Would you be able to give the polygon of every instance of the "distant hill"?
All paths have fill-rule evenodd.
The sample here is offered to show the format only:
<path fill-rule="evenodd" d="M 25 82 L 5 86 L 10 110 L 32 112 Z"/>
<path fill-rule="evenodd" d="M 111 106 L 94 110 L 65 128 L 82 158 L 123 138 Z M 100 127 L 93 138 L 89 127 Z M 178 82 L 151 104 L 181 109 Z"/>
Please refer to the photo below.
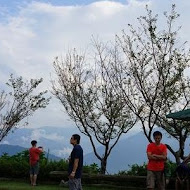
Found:
<path fill-rule="evenodd" d="M 47 153 L 49 150 L 49 153 L 61 158 L 67 158 L 69 155 L 72 149 L 72 145 L 70 145 L 70 138 L 73 133 L 77 133 L 78 132 L 76 128 L 68 128 L 48 127 L 44 127 L 32 129 L 26 128 L 20 128 L 15 130 L 11 132 L 5 137 L 1 143 L 1 144 L 16 145 L 26 148 L 32 147 L 31 146 L 31 144 L 30 144 L 32 140 L 37 140 L 38 144 L 36 145 L 40 146 L 43 146 L 44 149 Z M 83 144 L 87 144 L 86 142 Z"/>
<path fill-rule="evenodd" d="M 28 149 L 17 145 L 13 145 L 1 144 L 0 147 L 0 156 L 1 156 L 6 153 L 10 156 L 12 156 L 24 151 L 25 150 L 26 150 Z M 51 154 L 49 154 L 48 157 L 50 160 L 55 160 L 57 161 L 61 159 L 61 158 Z M 47 152 L 45 152 L 45 156 L 47 157 Z"/>
<path fill-rule="evenodd" d="M 68 158 L 71 151 L 73 147 L 70 144 L 70 138 L 72 134 L 77 133 L 81 134 L 81 145 L 84 151 L 84 164 L 91 164 L 95 163 L 100 164 L 100 161 L 95 157 L 90 143 L 88 138 L 84 135 L 79 132 L 77 128 L 68 128 L 48 127 L 44 127 L 33 129 L 24 128 L 15 130 L 15 131 L 10 133 L 0 144 L 0 154 L 6 151 L 10 151 L 9 154 L 14 154 L 23 150 L 30 147 L 31 140 L 36 139 L 38 142 L 38 146 L 43 146 L 45 151 L 50 153 L 52 157 L 55 156 L 55 158 Z M 113 149 L 108 159 L 108 163 L 107 170 L 110 173 L 116 173 L 120 170 L 125 170 L 129 168 L 129 165 L 136 164 L 142 164 L 147 161 L 146 152 L 147 140 L 142 132 L 134 132 L 122 136 L 122 137 L 117 144 Z M 163 134 L 163 142 L 169 144 L 176 150 L 177 150 L 178 145 L 176 140 L 172 138 L 168 138 L 168 137 L 162 130 Z M 190 150 L 188 145 L 190 142 L 189 138 L 186 143 L 185 150 L 186 153 L 190 153 Z M 99 147 L 98 152 L 103 156 L 103 147 Z M 169 152 L 169 158 L 174 160 L 173 156 Z"/>
<path fill-rule="evenodd" d="M 107 172 L 110 173 L 117 173 L 121 170 L 125 170 L 129 169 L 129 166 L 133 164 L 140 164 L 147 163 L 147 159 L 146 150 L 147 146 L 149 143 L 142 132 L 139 132 L 127 138 L 120 140 L 114 148 L 111 153 L 111 154 L 108 159 L 107 168 Z M 178 145 L 177 141 L 172 138 L 168 138 L 163 131 L 163 137 L 162 142 L 168 144 L 170 144 L 173 149 L 174 147 L 174 150 L 177 150 Z M 85 156 L 85 163 L 87 164 L 96 163 L 100 166 L 100 161 L 95 157 L 94 153 L 90 153 Z M 185 154 L 189 154 L 190 150 L 188 144 L 190 143 L 190 139 L 187 139 L 186 145 L 185 148 Z M 168 150 L 168 159 L 175 161 L 173 156 Z M 103 155 L 103 148 L 101 147 L 98 149 L 99 153 Z"/>
<path fill-rule="evenodd" d="M 148 143 L 142 133 L 138 133 L 128 138 L 122 140 L 118 142 L 118 143 L 114 148 L 111 153 L 110 157 L 108 159 L 107 168 L 107 172 L 110 173 L 116 173 L 121 170 L 125 170 L 129 168 L 129 165 L 136 164 L 142 164 L 147 161 L 146 154 L 146 147 Z M 100 164 L 100 161 L 97 160 L 93 153 L 89 153 L 91 154 L 87 154 L 85 157 L 86 164 L 89 164 L 93 162 L 99 164 Z M 98 150 L 100 154 L 103 154 L 103 149 L 102 147 L 98 149 Z"/>
<path fill-rule="evenodd" d="M 17 145 L 13 146 L 15 145 L 12 145 L 2 144 L 1 146 L 0 144 L 0 156 L 4 154 L 5 153 L 6 153 L 10 156 L 16 155 L 16 154 L 21 152 L 27 149 Z"/>

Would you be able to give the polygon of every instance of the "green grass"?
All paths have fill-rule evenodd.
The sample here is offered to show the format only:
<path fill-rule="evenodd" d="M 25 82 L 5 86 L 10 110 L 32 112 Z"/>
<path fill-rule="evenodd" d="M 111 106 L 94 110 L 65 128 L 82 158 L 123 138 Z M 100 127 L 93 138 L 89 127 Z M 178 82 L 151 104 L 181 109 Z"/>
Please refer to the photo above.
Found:
<path fill-rule="evenodd" d="M 30 186 L 30 184 L 25 182 L 8 181 L 0 181 L 0 190 L 68 190 L 68 188 L 64 187 L 59 187 L 59 185 L 48 185 L 40 184 L 39 186 L 35 186 L 35 187 Z M 108 190 L 112 189 L 112 190 L 114 189 L 107 187 L 109 188 L 101 187 L 93 187 L 83 186 L 83 190 Z"/>

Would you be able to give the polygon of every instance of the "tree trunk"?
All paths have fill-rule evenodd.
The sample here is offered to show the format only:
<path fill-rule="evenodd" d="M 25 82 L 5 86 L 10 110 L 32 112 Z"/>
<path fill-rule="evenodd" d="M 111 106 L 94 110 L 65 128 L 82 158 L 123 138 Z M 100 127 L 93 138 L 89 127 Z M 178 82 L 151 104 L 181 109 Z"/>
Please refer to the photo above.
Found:
<path fill-rule="evenodd" d="M 103 157 L 105 158 L 102 158 L 101 163 L 101 172 L 100 170 L 101 174 L 105 174 L 106 172 L 107 162 L 107 158 Z"/>
<path fill-rule="evenodd" d="M 176 162 L 177 165 L 180 164 L 180 157 L 177 153 L 176 155 L 174 155 Z"/>
<path fill-rule="evenodd" d="M 175 158 L 176 163 L 179 164 L 180 164 L 180 150 L 179 150 L 176 152 L 172 149 L 170 145 L 166 144 L 166 145 L 168 149 L 172 154 Z"/>

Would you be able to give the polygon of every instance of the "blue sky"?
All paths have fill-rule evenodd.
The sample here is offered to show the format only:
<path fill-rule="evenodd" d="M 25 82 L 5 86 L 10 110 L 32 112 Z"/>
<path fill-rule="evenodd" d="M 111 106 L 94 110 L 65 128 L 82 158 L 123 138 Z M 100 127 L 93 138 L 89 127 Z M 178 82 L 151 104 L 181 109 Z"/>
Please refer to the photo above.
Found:
<path fill-rule="evenodd" d="M 65 6 L 86 5 L 90 4 L 94 2 L 98 2 L 98 0 L 36 0 L 37 3 L 38 2 L 45 3 L 49 3 L 56 6 Z M 35 0 L 0 0 L 0 6 L 3 7 L 7 8 L 13 12 L 10 13 L 14 13 L 18 11 L 18 8 L 19 6 L 34 2 Z M 127 4 L 127 0 L 118 0 L 114 2 L 119 2 L 123 4 Z M 101 1 L 103 0 L 99 0 L 99 2 Z M 142 1 L 144 0 L 140 0 Z"/>
<path fill-rule="evenodd" d="M 122 29 L 126 29 L 128 23 L 132 23 L 135 27 L 137 24 L 137 17 L 145 14 L 145 7 L 147 3 L 153 11 L 161 16 L 164 11 L 170 11 L 172 2 L 177 4 L 177 10 L 181 15 L 178 24 L 183 26 L 180 32 L 180 40 L 184 41 L 186 40 L 190 42 L 190 38 L 189 34 L 190 28 L 189 22 L 190 14 L 190 0 L 184 0 L 122 0 L 118 1 L 66 0 L 40 0 L 36 1 L 28 0 L 0 0 L 0 88 L 2 88 L 7 81 L 11 73 L 22 76 L 26 79 L 44 77 L 44 82 L 41 88 L 51 90 L 50 77 L 54 74 L 53 64 L 54 57 L 63 55 L 71 48 L 75 48 L 85 50 L 89 47 L 92 35 L 97 36 L 105 41 L 114 39 L 115 34 L 120 34 Z M 44 110 L 38 111 L 29 121 L 29 127 L 54 126 L 73 125 L 64 112 L 62 107 L 56 99 L 53 99 L 50 105 Z"/>
<path fill-rule="evenodd" d="M 0 0 L 0 15 L 2 15 L 2 17 L 0 17 L 0 20 L 5 21 L 6 21 L 6 17 L 5 19 L 4 14 L 12 15 L 16 15 L 20 11 L 21 7 L 24 7 L 29 4 L 33 2 L 36 2 L 50 4 L 56 6 L 83 6 L 91 4 L 91 3 L 103 1 L 104 0 Z M 118 0 L 114 2 L 118 2 L 123 4 L 127 4 L 127 0 Z M 114 0 L 110 0 L 108 1 L 112 1 Z M 144 0 L 140 0 L 138 1 L 142 1 Z"/>
<path fill-rule="evenodd" d="M 35 1 L 46 3 L 50 3 L 54 5 L 64 6 L 71 5 L 86 5 L 94 2 L 103 1 L 101 0 L 37 0 Z M 14 6 L 23 3 L 30 3 L 36 0 L 1 0 L 0 3 L 1 6 L 13 7 Z M 118 0 L 115 2 L 120 2 L 124 4 L 128 3 L 127 2 L 127 0 Z M 115 0 L 111 0 L 113 1 Z"/>

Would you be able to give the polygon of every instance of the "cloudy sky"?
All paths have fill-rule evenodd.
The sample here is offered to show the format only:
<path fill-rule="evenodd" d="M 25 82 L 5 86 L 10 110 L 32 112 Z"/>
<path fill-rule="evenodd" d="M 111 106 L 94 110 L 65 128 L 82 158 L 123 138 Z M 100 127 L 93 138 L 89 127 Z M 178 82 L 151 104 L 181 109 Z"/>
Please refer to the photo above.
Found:
<path fill-rule="evenodd" d="M 190 29 L 189 21 L 190 17 L 190 1 L 188 0 L 139 0 L 115 0 L 110 1 L 94 0 L 9 0 L 0 0 L 0 88 L 2 89 L 7 81 L 11 73 L 22 76 L 26 79 L 44 77 L 44 82 L 40 89 L 46 89 L 51 90 L 50 80 L 54 73 L 53 64 L 54 57 L 63 55 L 68 49 L 73 48 L 85 49 L 89 46 L 92 35 L 96 36 L 106 41 L 114 39 L 114 35 L 120 33 L 122 29 L 126 28 L 128 23 L 137 24 L 137 17 L 145 14 L 145 6 L 147 3 L 153 11 L 161 16 L 164 11 L 169 11 L 174 2 L 177 6 L 177 10 L 181 15 L 178 24 L 183 26 L 180 32 L 180 39 L 190 41 L 190 37 L 189 33 Z M 46 109 L 36 112 L 33 117 L 29 120 L 29 127 L 56 126 L 67 126 L 74 125 L 69 120 L 65 113 L 63 108 L 56 99 L 52 99 L 51 103 Z"/>

